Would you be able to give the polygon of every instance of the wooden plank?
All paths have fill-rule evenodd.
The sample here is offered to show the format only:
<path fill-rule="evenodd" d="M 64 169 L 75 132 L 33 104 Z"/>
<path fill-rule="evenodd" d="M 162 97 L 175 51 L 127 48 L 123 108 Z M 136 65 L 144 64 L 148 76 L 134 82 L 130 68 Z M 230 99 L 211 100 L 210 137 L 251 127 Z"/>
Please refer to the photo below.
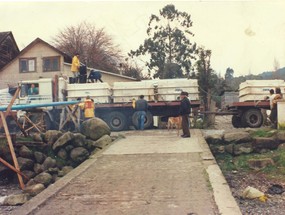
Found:
<path fill-rule="evenodd" d="M 12 142 L 11 138 L 7 124 L 4 114 L 1 110 L 0 112 L 0 115 L 2 120 L 2 124 L 3 124 L 6 136 L 6 137 L 10 151 L 15 167 L 16 170 L 20 171 L 19 165 L 17 159 Z M 18 178 L 21 190 L 22 188 L 23 190 L 25 186 L 24 185 L 23 180 L 21 174 L 17 173 Z"/>
<path fill-rule="evenodd" d="M 13 166 L 0 157 L 0 162 L 15 172 L 19 174 L 24 177 L 24 178 L 28 180 L 28 177 L 23 174 L 23 173 L 18 170 Z"/>

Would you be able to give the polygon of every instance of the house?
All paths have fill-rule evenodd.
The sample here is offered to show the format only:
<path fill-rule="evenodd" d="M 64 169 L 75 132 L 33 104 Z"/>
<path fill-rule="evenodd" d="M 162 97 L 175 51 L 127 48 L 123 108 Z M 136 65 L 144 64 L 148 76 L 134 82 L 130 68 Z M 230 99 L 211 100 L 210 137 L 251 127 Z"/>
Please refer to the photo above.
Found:
<path fill-rule="evenodd" d="M 26 47 L 11 61 L 2 68 L 0 70 L 0 89 L 6 88 L 8 84 L 9 85 L 16 85 L 19 81 L 24 80 L 35 80 L 41 78 L 52 78 L 56 75 L 68 78 L 73 76 L 70 70 L 72 58 L 51 45 L 39 38 L 37 38 Z M 111 85 L 115 82 L 122 81 L 137 81 L 136 79 L 129 77 L 125 76 L 104 71 L 99 71 L 101 72 L 103 81 Z M 89 72 L 91 68 L 87 68 L 87 72 Z"/>
<path fill-rule="evenodd" d="M 8 31 L 10 32 L 0 32 L 0 69 L 2 68 L 19 54 L 19 52 L 20 52 L 18 47 L 13 36 L 12 32 Z"/>

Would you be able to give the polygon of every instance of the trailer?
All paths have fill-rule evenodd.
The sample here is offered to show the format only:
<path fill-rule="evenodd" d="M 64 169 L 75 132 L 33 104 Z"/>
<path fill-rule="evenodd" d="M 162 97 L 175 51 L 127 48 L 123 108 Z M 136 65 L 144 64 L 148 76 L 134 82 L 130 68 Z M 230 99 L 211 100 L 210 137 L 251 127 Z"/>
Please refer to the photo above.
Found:
<path fill-rule="evenodd" d="M 270 109 L 270 104 L 269 100 L 265 100 L 266 97 L 269 96 L 269 90 L 278 87 L 284 90 L 285 84 L 284 80 L 248 80 L 240 84 L 239 91 L 239 102 L 234 102 L 227 108 L 229 112 L 232 116 L 232 125 L 236 128 L 249 127 L 253 128 L 257 128 L 262 126 L 264 121 L 264 115 L 263 113 Z"/>
<path fill-rule="evenodd" d="M 191 108 L 196 109 L 200 106 L 199 100 L 198 83 L 196 79 L 174 79 L 152 80 L 146 80 L 134 82 L 115 82 L 112 87 L 107 83 L 70 83 L 65 79 L 61 77 L 55 77 L 54 79 L 48 78 L 44 78 L 37 80 L 26 80 L 19 83 L 21 90 L 15 103 L 16 105 L 31 104 L 39 104 L 68 101 L 83 101 L 88 95 L 94 100 L 95 106 L 95 116 L 100 118 L 106 122 L 113 131 L 118 131 L 130 129 L 132 127 L 137 127 L 138 122 L 136 113 L 133 107 L 133 102 L 137 99 L 139 95 L 143 95 L 148 102 L 149 106 L 145 120 L 145 128 L 152 128 L 155 117 L 159 117 L 166 118 L 170 116 L 177 116 L 180 104 L 179 97 L 181 91 L 185 91 L 189 93 L 189 98 L 191 101 Z M 40 112 L 43 116 L 47 129 L 61 129 L 60 123 L 64 110 L 61 106 L 49 106 L 48 107 L 40 108 Z M 65 116 L 78 117 L 81 122 L 83 120 L 81 114 L 75 116 L 71 108 Z M 38 93 L 35 95 L 30 95 L 29 90 L 32 85 L 36 86 Z M 39 107 L 33 113 L 39 112 Z"/>

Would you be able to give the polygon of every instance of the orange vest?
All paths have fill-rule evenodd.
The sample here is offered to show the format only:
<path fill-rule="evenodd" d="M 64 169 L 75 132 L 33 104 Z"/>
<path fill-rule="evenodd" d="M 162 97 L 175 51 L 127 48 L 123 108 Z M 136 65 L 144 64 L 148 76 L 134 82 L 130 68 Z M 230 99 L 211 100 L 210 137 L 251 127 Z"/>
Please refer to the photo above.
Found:
<path fill-rule="evenodd" d="M 93 101 L 90 100 L 92 99 L 86 99 L 84 102 L 84 114 L 85 118 L 91 118 L 95 117 L 95 111 L 94 113 L 95 105 Z"/>

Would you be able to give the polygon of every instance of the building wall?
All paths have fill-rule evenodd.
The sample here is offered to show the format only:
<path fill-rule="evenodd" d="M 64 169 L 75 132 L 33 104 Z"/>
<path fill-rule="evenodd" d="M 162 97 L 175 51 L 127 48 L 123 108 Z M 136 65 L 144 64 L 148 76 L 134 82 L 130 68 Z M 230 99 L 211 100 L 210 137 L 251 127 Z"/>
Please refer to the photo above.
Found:
<path fill-rule="evenodd" d="M 43 43 L 36 43 L 35 45 L 15 59 L 5 68 L 0 73 L 0 89 L 7 88 L 8 85 L 16 86 L 19 81 L 24 80 L 35 80 L 41 78 L 52 78 L 56 75 L 66 77 L 74 77 L 70 70 L 70 64 L 64 63 L 64 57 L 60 53 L 53 49 Z M 42 58 L 47 57 L 53 57 L 55 56 L 60 56 L 60 71 L 43 71 L 43 62 Z M 27 73 L 20 72 L 20 58 L 36 58 L 36 72 L 25 72 Z M 102 80 L 112 86 L 114 82 L 129 81 L 135 81 L 135 80 L 118 75 L 114 75 L 107 72 L 102 71 Z M 88 73 L 89 75 L 89 70 Z"/>
<path fill-rule="evenodd" d="M 53 75 L 58 75 L 62 73 L 64 71 L 43 72 L 43 64 L 42 57 L 60 56 L 60 71 L 64 68 L 63 64 L 64 62 L 64 58 L 57 52 L 49 47 L 48 47 L 42 43 L 36 43 L 28 52 L 24 53 L 12 61 L 4 70 L 0 72 L 0 89 L 5 88 L 6 88 L 8 84 L 12 85 L 16 85 L 19 81 L 24 80 L 28 80 L 39 79 L 40 77 L 47 78 L 51 78 L 55 76 Z M 21 73 L 20 70 L 20 59 L 23 58 L 36 58 L 36 72 L 31 72 Z"/>

